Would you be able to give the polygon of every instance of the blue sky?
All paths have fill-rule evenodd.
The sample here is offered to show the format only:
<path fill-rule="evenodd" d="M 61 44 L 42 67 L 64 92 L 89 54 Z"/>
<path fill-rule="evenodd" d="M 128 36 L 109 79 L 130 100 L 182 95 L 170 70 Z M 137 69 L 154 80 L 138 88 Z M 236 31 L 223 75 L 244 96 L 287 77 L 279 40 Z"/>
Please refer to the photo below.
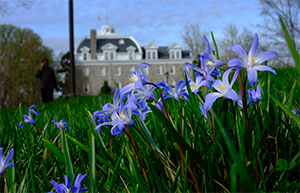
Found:
<path fill-rule="evenodd" d="M 222 39 L 224 27 L 230 23 L 235 25 L 240 29 L 246 27 L 255 33 L 259 31 L 257 24 L 263 23 L 263 18 L 260 14 L 260 6 L 258 0 L 74 0 L 74 22 L 75 46 L 83 38 L 90 33 L 90 29 L 95 29 L 99 30 L 108 17 L 108 24 L 114 26 L 117 34 L 123 34 L 132 35 L 143 46 L 152 43 L 162 46 L 166 46 L 176 42 L 184 46 L 182 39 L 182 35 L 185 24 L 200 24 L 201 30 L 212 31 L 215 33 L 216 39 Z M 12 24 L 24 28 L 29 28 L 41 36 L 45 44 L 55 50 L 56 53 L 69 50 L 68 36 L 69 32 L 68 23 L 68 0 L 30 0 L 32 3 L 29 8 L 17 7 L 11 2 L 7 15 L 0 15 L 0 24 Z M 97 20 L 97 16 L 101 17 L 100 21 Z"/>

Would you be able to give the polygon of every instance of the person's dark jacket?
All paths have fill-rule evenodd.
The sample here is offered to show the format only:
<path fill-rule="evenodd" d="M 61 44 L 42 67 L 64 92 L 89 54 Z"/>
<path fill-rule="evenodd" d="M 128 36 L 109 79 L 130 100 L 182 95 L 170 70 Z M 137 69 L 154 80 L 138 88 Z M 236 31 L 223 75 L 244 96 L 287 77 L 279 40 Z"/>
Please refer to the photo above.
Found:
<path fill-rule="evenodd" d="M 55 74 L 52 68 L 48 67 L 47 67 L 42 70 L 39 69 L 36 75 L 36 77 L 40 78 L 41 80 L 41 88 L 46 88 L 55 89 L 53 88 L 57 89 L 57 84 L 55 76 Z"/>

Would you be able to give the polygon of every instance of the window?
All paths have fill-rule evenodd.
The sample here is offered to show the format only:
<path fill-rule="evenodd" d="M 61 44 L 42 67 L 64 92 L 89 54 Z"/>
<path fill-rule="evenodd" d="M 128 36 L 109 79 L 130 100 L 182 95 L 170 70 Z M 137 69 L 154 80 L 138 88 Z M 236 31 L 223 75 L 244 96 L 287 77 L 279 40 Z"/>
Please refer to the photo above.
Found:
<path fill-rule="evenodd" d="M 156 73 L 161 75 L 162 73 L 162 66 L 157 66 L 156 69 Z"/>
<path fill-rule="evenodd" d="M 146 57 L 147 59 L 151 59 L 151 52 L 149 51 L 146 52 Z"/>
<path fill-rule="evenodd" d="M 175 66 L 170 66 L 169 69 L 171 75 L 174 75 L 176 73 L 175 68 Z"/>
<path fill-rule="evenodd" d="M 115 66 L 114 69 L 113 73 L 114 71 L 114 75 L 120 76 L 121 74 L 121 67 L 119 66 Z"/>
<path fill-rule="evenodd" d="M 105 60 L 109 60 L 109 53 L 107 52 L 105 52 Z"/>
<path fill-rule="evenodd" d="M 105 51 L 104 54 L 104 60 L 114 60 L 114 51 Z"/>
<path fill-rule="evenodd" d="M 114 53 L 112 52 L 110 52 L 110 60 L 114 60 Z"/>
<path fill-rule="evenodd" d="M 83 93 L 87 93 L 85 94 L 89 93 L 89 84 L 87 83 L 85 84 L 83 84 Z"/>
<path fill-rule="evenodd" d="M 179 59 L 180 59 L 180 52 L 178 51 L 176 51 L 176 58 Z"/>
<path fill-rule="evenodd" d="M 84 76 L 88 76 L 89 74 L 89 68 L 88 67 L 84 67 L 83 70 L 83 74 Z"/>
<path fill-rule="evenodd" d="M 171 51 L 171 59 L 175 59 L 175 55 L 174 51 Z"/>
<path fill-rule="evenodd" d="M 87 53 L 84 53 L 83 56 L 83 60 L 86 61 L 87 59 Z"/>
<path fill-rule="evenodd" d="M 124 40 L 125 39 L 120 39 L 119 42 L 120 45 L 123 45 L 125 43 Z"/>
<path fill-rule="evenodd" d="M 134 56 L 132 55 L 134 55 L 133 51 L 129 51 L 129 60 L 133 60 Z"/>
<path fill-rule="evenodd" d="M 131 73 L 135 72 L 135 66 L 131 66 L 129 69 L 130 74 Z"/>
<path fill-rule="evenodd" d="M 152 53 L 152 59 L 156 59 L 156 54 L 154 50 Z"/>
<path fill-rule="evenodd" d="M 105 67 L 101 66 L 103 67 L 100 67 L 99 72 L 100 77 L 101 76 L 105 76 Z"/>

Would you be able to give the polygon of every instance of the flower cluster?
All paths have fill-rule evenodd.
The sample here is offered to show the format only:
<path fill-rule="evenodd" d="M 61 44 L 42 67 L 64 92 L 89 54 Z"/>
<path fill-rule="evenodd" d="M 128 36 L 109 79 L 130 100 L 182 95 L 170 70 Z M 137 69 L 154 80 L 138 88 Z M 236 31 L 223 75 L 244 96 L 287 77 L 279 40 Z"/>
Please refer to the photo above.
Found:
<path fill-rule="evenodd" d="M 102 126 L 107 125 L 112 126 L 111 131 L 111 135 L 120 135 L 124 130 L 126 126 L 133 126 L 134 124 L 132 117 L 134 115 L 138 116 L 140 120 L 144 120 L 147 113 L 152 112 L 147 102 L 154 102 L 157 107 L 163 112 L 162 98 L 157 99 L 154 93 L 155 89 L 163 89 L 162 96 L 164 99 L 173 98 L 179 101 L 180 96 L 183 96 L 185 99 L 189 97 L 186 88 L 185 81 L 181 80 L 176 84 L 175 88 L 173 88 L 165 82 L 149 83 L 143 69 L 148 67 L 152 65 L 145 63 L 143 63 L 137 66 L 137 72 L 133 72 L 129 78 L 130 83 L 124 87 L 120 89 L 116 90 L 113 99 L 113 103 L 108 103 L 104 105 L 102 110 L 94 112 L 93 117 L 93 121 L 97 121 L 96 130 L 102 131 Z"/>
<path fill-rule="evenodd" d="M 126 126 L 131 126 L 135 124 L 131 116 L 136 115 L 141 119 L 145 119 L 145 115 L 151 111 L 147 103 L 151 103 L 166 114 L 166 108 L 163 101 L 169 98 L 173 98 L 180 103 L 180 98 L 183 98 L 186 103 L 188 96 L 187 82 L 192 93 L 198 94 L 202 86 L 206 87 L 207 94 L 203 103 L 199 102 L 199 107 L 203 115 L 207 118 L 207 111 L 211 109 L 214 103 L 218 98 L 223 97 L 229 99 L 243 107 L 242 100 L 238 93 L 234 89 L 234 84 L 241 71 L 241 68 L 245 68 L 247 72 L 247 76 L 251 87 L 255 85 L 257 81 L 257 71 L 270 71 L 277 74 L 272 68 L 261 64 L 264 62 L 278 55 L 275 51 L 268 51 L 258 55 L 257 53 L 258 47 L 258 35 L 255 33 L 253 44 L 248 53 L 239 45 L 232 46 L 232 49 L 240 58 L 231 59 L 228 63 L 229 68 L 222 74 L 218 67 L 224 66 L 224 62 L 218 59 L 211 47 L 207 38 L 203 37 L 207 48 L 202 52 L 205 54 L 200 57 L 200 67 L 190 63 L 185 63 L 184 70 L 188 82 L 179 79 L 174 89 L 165 82 L 149 83 L 143 69 L 152 66 L 146 63 L 139 64 L 136 72 L 133 72 L 129 78 L 130 83 L 124 87 L 115 92 L 113 100 L 113 104 L 109 103 L 103 106 L 103 109 L 95 112 L 92 119 L 97 123 L 96 129 L 101 131 L 103 125 L 111 125 L 111 135 L 120 135 Z M 262 100 L 261 93 L 261 88 L 258 84 L 255 90 L 249 87 L 248 94 L 248 100 L 251 104 L 260 102 Z M 158 89 L 163 90 L 160 94 L 160 98 L 156 98 L 154 91 Z M 189 69 L 192 69 L 194 74 L 191 75 Z"/>

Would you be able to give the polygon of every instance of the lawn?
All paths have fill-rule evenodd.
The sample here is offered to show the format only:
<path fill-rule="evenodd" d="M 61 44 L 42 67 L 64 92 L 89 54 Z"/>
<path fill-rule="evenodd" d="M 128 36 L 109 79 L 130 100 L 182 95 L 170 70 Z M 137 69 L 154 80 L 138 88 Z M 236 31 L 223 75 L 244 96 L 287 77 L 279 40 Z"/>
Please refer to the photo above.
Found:
<path fill-rule="evenodd" d="M 150 106 L 153 112 L 148 113 L 145 120 L 140 120 L 138 116 L 133 116 L 134 126 L 130 126 L 118 136 L 111 135 L 111 126 L 103 126 L 101 131 L 95 130 L 96 124 L 92 118 L 94 112 L 101 109 L 104 104 L 112 101 L 112 95 L 98 96 L 79 96 L 75 98 L 66 97 L 47 104 L 40 104 L 34 109 L 39 115 L 34 117 L 37 126 L 43 133 L 43 137 L 35 126 L 24 123 L 23 114 L 28 114 L 29 107 L 22 104 L 18 107 L 0 110 L 0 147 L 4 147 L 5 157 L 10 149 L 14 149 L 13 163 L 16 167 L 8 167 L 5 172 L 10 192 L 42 192 L 55 191 L 50 181 L 54 180 L 58 183 L 64 183 L 64 175 L 67 175 L 72 185 L 78 173 L 87 175 L 82 182 L 81 187 L 88 187 L 89 191 L 112 192 L 177 192 L 196 191 L 209 192 L 213 191 L 222 192 L 248 191 L 277 192 L 297 192 L 299 188 L 299 126 L 296 118 L 286 113 L 294 108 L 300 109 L 299 85 L 296 81 L 297 74 L 295 68 L 276 68 L 277 75 L 267 72 L 259 73 L 258 81 L 262 89 L 262 101 L 257 104 L 248 104 L 248 117 L 251 129 L 251 136 L 249 136 L 244 110 L 234 103 L 226 99 L 217 99 L 207 119 L 201 113 L 198 104 L 201 99 L 201 94 L 206 92 L 204 88 L 200 90 L 200 95 L 193 95 L 189 89 L 190 96 L 185 103 L 182 97 L 179 102 L 172 98 L 167 99 L 165 104 L 171 121 L 160 111 L 154 106 Z M 58 130 L 51 120 L 61 121 L 63 118 L 67 123 L 69 130 Z M 0 191 L 4 190 L 5 185 L 2 174 L 0 180 Z M 18 123 L 23 120 L 24 129 L 20 129 Z M 211 123 L 214 128 L 214 135 L 211 130 Z M 159 99 L 159 92 L 154 93 Z M 238 86 L 237 82 L 234 88 Z"/>

